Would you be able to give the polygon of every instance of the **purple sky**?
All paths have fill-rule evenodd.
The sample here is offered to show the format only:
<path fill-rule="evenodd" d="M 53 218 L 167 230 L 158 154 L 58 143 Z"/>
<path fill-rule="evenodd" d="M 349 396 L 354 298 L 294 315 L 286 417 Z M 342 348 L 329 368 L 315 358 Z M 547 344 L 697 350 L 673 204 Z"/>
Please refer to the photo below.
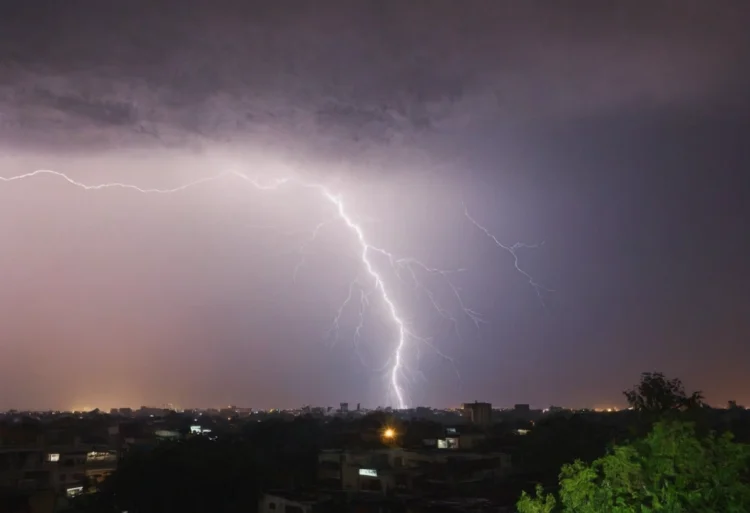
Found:
<path fill-rule="evenodd" d="M 621 390 L 636 382 L 641 371 L 661 370 L 705 391 L 710 402 L 750 401 L 746 361 L 750 361 L 749 232 L 743 173 L 750 163 L 748 77 L 750 10 L 745 2 L 725 2 L 720 9 L 700 1 L 631 2 L 617 8 L 597 2 L 410 1 L 250 2 L 4 2 L 0 9 L 0 178 L 51 168 L 88 184 L 116 181 L 167 189 L 232 168 L 264 180 L 292 174 L 338 191 L 374 245 L 438 268 L 466 270 L 452 277 L 466 304 L 486 319 L 479 330 L 461 312 L 444 279 L 422 275 L 428 292 L 458 320 L 458 332 L 435 312 L 425 289 L 414 288 L 409 274 L 395 275 L 384 258 L 377 261 L 405 319 L 430 344 L 412 341 L 407 351 L 409 403 L 441 406 L 479 399 L 506 406 L 517 402 L 590 406 L 621 404 Z M 387 401 L 388 375 L 382 370 L 394 348 L 395 333 L 377 293 L 372 293 L 361 338 L 354 344 L 360 296 L 343 314 L 338 338 L 326 336 L 354 277 L 371 293 L 373 284 L 364 278 L 354 235 L 341 223 L 327 225 L 304 251 L 306 264 L 293 280 L 301 249 L 316 225 L 336 214 L 315 192 L 294 187 L 262 193 L 232 177 L 170 195 L 146 195 L 124 190 L 83 191 L 49 175 L 0 184 L 0 375 L 0 409 L 177 403 L 185 406 L 230 404 L 264 407 Z M 520 265 L 551 290 L 540 298 L 506 253 L 465 218 L 462 204 L 504 243 L 545 243 L 537 249 L 518 251 Z"/>

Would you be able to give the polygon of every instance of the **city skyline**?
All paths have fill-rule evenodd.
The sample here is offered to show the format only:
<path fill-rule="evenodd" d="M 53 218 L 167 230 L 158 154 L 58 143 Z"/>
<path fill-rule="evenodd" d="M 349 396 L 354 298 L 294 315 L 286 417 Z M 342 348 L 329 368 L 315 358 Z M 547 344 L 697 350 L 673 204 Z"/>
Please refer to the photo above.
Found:
<path fill-rule="evenodd" d="M 25 408 L 21 407 L 9 408 L 0 411 L 31 411 L 48 412 L 53 411 L 86 412 L 96 410 L 106 413 L 116 409 L 126 408 L 135 411 L 142 408 L 151 408 L 183 411 L 200 410 L 219 410 L 225 408 L 231 408 L 250 409 L 258 411 L 268 411 L 277 410 L 284 411 L 303 410 L 307 408 L 331 408 L 335 410 L 343 404 L 349 405 L 354 411 L 361 407 L 363 410 L 372 411 L 380 409 L 388 409 L 399 410 L 399 408 L 382 404 L 369 404 L 353 400 L 347 401 L 339 400 L 324 404 L 277 404 L 273 406 L 258 406 L 240 401 L 198 405 L 189 402 L 185 403 L 169 402 L 161 403 L 149 400 L 132 403 L 123 403 L 114 401 L 100 404 L 77 402 L 62 408 L 55 407 L 47 408 Z M 528 405 L 534 410 L 545 410 L 558 407 L 569 410 L 618 411 L 629 408 L 622 390 L 617 398 L 608 400 L 604 399 L 592 404 L 562 404 L 549 402 L 533 403 L 528 403 L 521 401 L 512 401 L 508 403 L 497 403 L 490 400 L 486 397 L 482 400 L 463 401 L 455 404 L 427 404 L 411 405 L 403 410 L 413 410 L 419 408 L 430 408 L 436 410 L 461 410 L 465 404 L 473 402 L 488 402 L 495 410 L 509 410 L 519 405 Z M 743 408 L 748 405 L 741 392 L 729 398 L 703 401 L 705 405 L 712 408 L 725 408 L 728 404 L 733 403 Z"/>
<path fill-rule="evenodd" d="M 362 404 L 453 405 L 475 398 L 498 404 L 616 405 L 643 371 L 658 370 L 704 392 L 710 404 L 747 403 L 750 323 L 746 261 L 750 246 L 742 172 L 750 163 L 747 145 L 750 76 L 738 63 L 750 58 L 749 9 L 740 3 L 718 10 L 697 2 L 604 8 L 575 9 L 499 2 L 463 9 L 454 2 L 381 3 L 330 1 L 317 11 L 226 1 L 222 11 L 191 0 L 172 4 L 180 16 L 141 0 L 124 8 L 43 2 L 45 10 L 10 1 L 0 11 L 0 132 L 0 179 L 9 179 L 48 169 L 86 185 L 119 183 L 167 191 L 201 179 L 201 185 L 167 195 L 116 189 L 83 190 L 52 174 L 0 183 L 0 348 L 0 410 L 114 403 L 283 404 L 337 404 L 343 395 L 360 398 Z M 317 187 L 265 190 L 265 185 L 291 176 Z"/>
<path fill-rule="evenodd" d="M 0 414 L 6 414 L 12 412 L 53 413 L 87 413 L 98 411 L 103 414 L 124 410 L 129 410 L 134 414 L 144 409 L 148 409 L 180 412 L 219 412 L 226 409 L 250 410 L 255 413 L 284 412 L 301 412 L 317 410 L 324 410 L 328 413 L 342 413 L 337 405 L 305 405 L 287 406 L 281 405 L 269 408 L 259 408 L 247 405 L 224 405 L 182 406 L 171 404 L 158 405 L 150 404 L 132 405 L 122 404 L 118 406 L 94 405 L 76 406 L 68 408 L 41 408 L 35 409 L 13 408 L 5 410 L 0 410 Z M 589 411 L 601 413 L 615 413 L 633 409 L 625 403 L 619 404 L 612 402 L 586 406 L 574 405 L 540 405 L 520 403 L 505 405 L 497 405 L 489 402 L 493 411 L 510 412 L 520 405 L 530 407 L 531 411 L 546 413 L 558 408 L 562 411 Z M 380 405 L 365 405 L 357 403 L 360 409 L 352 408 L 343 413 L 350 413 L 388 411 L 401 412 L 414 411 L 423 408 L 438 412 L 459 412 L 463 410 L 464 404 L 447 406 L 417 405 L 402 410 L 388 406 Z M 716 409 L 727 409 L 733 404 L 742 409 L 749 409 L 743 401 L 729 400 L 723 403 L 705 403 L 706 407 Z"/>

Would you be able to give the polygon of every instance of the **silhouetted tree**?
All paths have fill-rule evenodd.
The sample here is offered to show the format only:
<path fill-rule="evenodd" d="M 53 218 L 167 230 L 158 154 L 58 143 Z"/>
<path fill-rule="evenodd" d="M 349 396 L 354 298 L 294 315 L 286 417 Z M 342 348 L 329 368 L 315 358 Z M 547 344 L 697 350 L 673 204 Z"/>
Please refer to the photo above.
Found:
<path fill-rule="evenodd" d="M 636 386 L 623 392 L 630 406 L 637 411 L 659 414 L 675 410 L 679 411 L 703 405 L 703 396 L 701 391 L 696 391 L 688 396 L 680 379 L 667 379 L 663 373 L 657 372 L 647 372 L 642 374 L 640 383 Z"/>
<path fill-rule="evenodd" d="M 625 439 L 628 433 L 624 420 L 619 415 L 603 416 L 595 414 L 576 414 L 569 418 L 558 416 L 543 419 L 537 423 L 528 435 L 518 437 L 517 447 L 513 456 L 514 465 L 522 472 L 529 473 L 534 479 L 550 484 L 556 481 L 562 464 L 571 463 L 577 459 L 589 462 L 605 455 L 608 447 L 617 442 Z"/>

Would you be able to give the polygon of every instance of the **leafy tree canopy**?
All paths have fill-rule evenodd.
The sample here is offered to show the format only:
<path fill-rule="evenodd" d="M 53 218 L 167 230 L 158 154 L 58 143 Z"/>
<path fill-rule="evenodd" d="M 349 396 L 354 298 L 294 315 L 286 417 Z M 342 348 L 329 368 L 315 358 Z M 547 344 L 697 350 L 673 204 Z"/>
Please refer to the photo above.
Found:
<path fill-rule="evenodd" d="M 682 513 L 705 512 L 739 513 L 750 511 L 750 485 L 745 478 L 750 451 L 748 446 L 732 442 L 731 435 L 698 437 L 692 424 L 679 422 L 659 422 L 645 439 L 615 448 L 612 453 L 588 465 L 580 461 L 564 466 L 560 475 L 560 491 L 558 496 L 547 494 L 538 486 L 535 498 L 524 493 L 517 505 L 520 513 L 550 513 L 554 512 L 577 513 Z"/>

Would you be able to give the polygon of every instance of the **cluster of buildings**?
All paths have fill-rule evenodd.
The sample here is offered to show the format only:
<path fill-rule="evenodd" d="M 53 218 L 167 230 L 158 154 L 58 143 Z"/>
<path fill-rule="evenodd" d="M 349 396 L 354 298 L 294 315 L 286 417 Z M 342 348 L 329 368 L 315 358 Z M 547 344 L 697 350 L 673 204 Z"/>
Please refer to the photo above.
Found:
<path fill-rule="evenodd" d="M 259 513 L 275 513 L 280 510 L 301 513 L 312 513 L 316 511 L 332 511 L 336 509 L 379 512 L 400 511 L 408 505 L 410 511 L 434 511 L 437 503 L 457 505 L 447 510 L 463 511 L 466 503 L 482 504 L 486 510 L 498 511 L 497 504 L 488 498 L 477 499 L 483 489 L 502 483 L 512 472 L 510 457 L 502 453 L 483 453 L 466 450 L 460 451 L 456 448 L 439 450 L 390 448 L 378 450 L 358 450 L 334 449 L 322 451 L 319 456 L 318 469 L 318 486 L 315 491 L 295 490 L 278 490 L 265 493 L 259 503 Z"/>
<path fill-rule="evenodd" d="M 0 418 L 0 511 L 57 512 L 75 497 L 96 490 L 98 485 L 116 470 L 120 460 L 130 449 L 154 447 L 162 441 L 197 436 L 213 437 L 237 432 L 242 424 L 275 416 L 290 417 L 302 415 L 348 419 L 352 422 L 338 422 L 338 440 L 318 454 L 317 484 L 314 488 L 275 490 L 264 495 L 258 506 L 261 513 L 305 513 L 321 510 L 336 510 L 336 504 L 347 510 L 355 504 L 363 511 L 390 511 L 389 505 L 400 508 L 408 501 L 417 510 L 429 500 L 442 500 L 446 505 L 464 504 L 464 499 L 507 478 L 512 472 L 511 458 L 506 452 L 481 449 L 489 435 L 486 429 L 491 423 L 493 411 L 488 403 L 472 403 L 451 411 L 423 409 L 406 412 L 380 411 L 395 421 L 419 416 L 443 419 L 421 438 L 405 444 L 400 428 L 363 428 L 355 419 L 365 419 L 367 412 L 358 405 L 351 409 L 344 402 L 338 409 L 305 407 L 299 410 L 262 412 L 232 406 L 213 410 L 175 412 L 167 408 L 116 409 L 104 414 L 98 411 L 87 412 L 7 413 Z M 13 501 L 24 504 L 14 510 Z M 475 500 L 473 508 L 484 504 Z"/>
<path fill-rule="evenodd" d="M 258 506 L 259 513 L 337 511 L 387 512 L 404 511 L 416 512 L 427 511 L 506 511 L 500 506 L 503 502 L 496 492 L 514 474 L 510 453 L 497 449 L 491 443 L 493 409 L 489 403 L 474 402 L 452 412 L 455 422 L 435 423 L 418 439 L 402 440 L 397 426 L 371 429 L 355 428 L 335 447 L 324 449 L 318 454 L 317 485 L 314 489 L 294 489 L 270 491 L 262 496 Z M 380 437 L 384 446 L 365 448 L 358 442 Z M 418 412 L 435 416 L 435 410 Z"/>
<path fill-rule="evenodd" d="M 497 422 L 527 425 L 552 410 L 534 410 L 523 404 L 504 410 L 493 409 L 490 403 L 473 402 L 454 409 L 415 408 L 407 411 L 384 408 L 373 411 L 343 403 L 337 408 L 304 407 L 293 410 L 261 411 L 233 406 L 202 410 L 179 410 L 173 406 L 112 409 L 107 415 L 101 412 L 8 412 L 0 415 L 0 511 L 55 512 L 78 495 L 94 491 L 100 483 L 115 471 L 122 457 L 135 448 L 149 449 L 164 441 L 200 436 L 211 438 L 240 433 L 243 425 L 271 418 L 294 418 L 300 416 L 319 418 L 331 435 L 318 455 L 315 487 L 307 483 L 303 489 L 290 486 L 265 493 L 258 504 L 259 513 L 311 513 L 315 511 L 403 511 L 407 504 L 409 511 L 499 511 L 498 503 L 491 498 L 514 473 L 510 452 L 497 438 Z M 366 419 L 376 413 L 392 422 L 391 426 L 368 425 Z M 5 507 L 3 502 L 24 502 L 24 508 Z M 413 428 L 415 419 L 422 421 L 423 430 Z"/>
<path fill-rule="evenodd" d="M 124 409 L 115 415 L 105 415 L 96 410 L 91 412 L 6 412 L 0 415 L 0 512 L 13 512 L 50 513 L 62 510 L 77 496 L 97 491 L 100 484 L 116 470 L 123 456 L 132 449 L 151 449 L 163 441 L 195 436 L 210 436 L 217 418 L 208 416 L 195 422 L 192 416 L 155 408 L 143 408 L 135 411 Z"/>
<path fill-rule="evenodd" d="M 72 424 L 62 425 L 41 429 L 39 425 L 4 424 L 0 430 L 0 511 L 54 511 L 65 505 L 69 499 L 96 489 L 97 485 L 116 470 L 119 458 L 119 449 L 122 445 L 117 427 L 102 430 L 99 436 L 90 436 Z M 15 507 L 14 503 L 25 503 L 27 508 Z"/>

